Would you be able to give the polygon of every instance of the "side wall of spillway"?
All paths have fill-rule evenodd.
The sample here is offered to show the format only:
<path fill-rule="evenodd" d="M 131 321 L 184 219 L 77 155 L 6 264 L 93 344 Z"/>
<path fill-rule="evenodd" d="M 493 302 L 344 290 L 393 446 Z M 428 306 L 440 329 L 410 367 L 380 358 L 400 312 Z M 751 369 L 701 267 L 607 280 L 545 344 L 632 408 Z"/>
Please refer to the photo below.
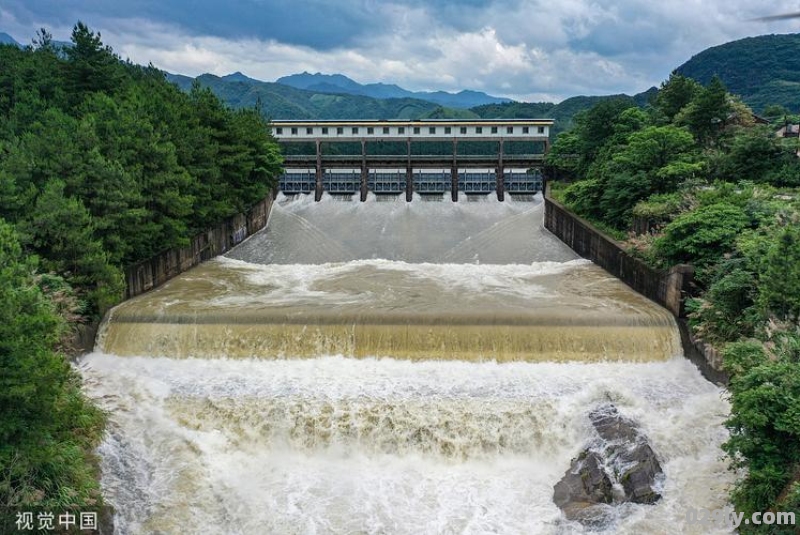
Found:
<path fill-rule="evenodd" d="M 686 265 L 677 265 L 666 271 L 654 269 L 630 254 L 618 243 L 593 227 L 590 223 L 576 215 L 546 193 L 544 223 L 546 228 L 582 257 L 590 260 L 618 278 L 634 290 L 668 309 L 677 319 L 680 327 L 685 354 L 698 364 L 706 377 L 716 382 L 726 382 L 726 377 L 721 370 L 721 362 L 715 352 L 693 338 L 684 320 L 685 315 L 684 302 L 692 279 L 693 267 Z"/>
<path fill-rule="evenodd" d="M 169 249 L 149 259 L 128 267 L 125 271 L 126 287 L 126 299 L 137 296 L 158 286 L 204 261 L 225 253 L 258 231 L 265 227 L 268 221 L 273 199 L 273 192 L 246 213 L 237 214 L 225 220 L 215 227 L 192 237 L 189 246 Z"/>

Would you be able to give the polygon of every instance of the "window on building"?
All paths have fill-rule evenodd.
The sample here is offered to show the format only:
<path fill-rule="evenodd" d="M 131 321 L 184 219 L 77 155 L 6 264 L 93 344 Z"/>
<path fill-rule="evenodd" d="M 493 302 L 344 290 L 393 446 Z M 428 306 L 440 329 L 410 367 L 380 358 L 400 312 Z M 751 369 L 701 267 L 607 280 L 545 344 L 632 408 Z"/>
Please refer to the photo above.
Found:
<path fill-rule="evenodd" d="M 413 133 L 416 134 L 420 134 L 420 127 L 414 127 L 413 129 Z"/>
<path fill-rule="evenodd" d="M 368 127 L 367 132 L 367 134 L 371 135 L 374 134 L 374 128 L 372 127 Z"/>
<path fill-rule="evenodd" d="M 352 127 L 352 134 L 358 134 L 359 132 L 359 128 L 357 127 Z"/>
<path fill-rule="evenodd" d="M 466 134 L 467 132 L 467 128 L 465 127 L 460 127 L 460 133 L 462 134 Z"/>
<path fill-rule="evenodd" d="M 513 126 L 508 126 L 506 130 L 507 134 L 513 134 L 514 130 Z"/>
<path fill-rule="evenodd" d="M 405 132 L 405 127 L 398 127 L 398 134 L 404 134 Z"/>
<path fill-rule="evenodd" d="M 337 127 L 336 132 L 339 135 L 343 134 L 344 130 L 344 128 L 342 127 Z"/>
<path fill-rule="evenodd" d="M 323 135 L 327 135 L 328 133 L 328 129 L 327 127 L 323 127 L 322 129 L 322 133 Z"/>
<path fill-rule="evenodd" d="M 545 127 L 541 126 L 539 126 L 538 129 L 538 133 L 540 134 L 544 134 L 545 132 Z"/>
<path fill-rule="evenodd" d="M 498 132 L 498 127 L 494 126 L 492 127 L 491 128 L 491 133 L 493 134 L 497 134 Z"/>
<path fill-rule="evenodd" d="M 445 127 L 444 132 L 446 134 L 451 134 L 451 127 Z"/>
<path fill-rule="evenodd" d="M 477 128 L 476 126 L 476 134 L 482 134 L 482 127 L 478 126 Z"/>
<path fill-rule="evenodd" d="M 293 135 L 297 135 L 298 133 L 298 128 L 296 127 L 292 127 L 291 130 L 291 134 Z"/>
<path fill-rule="evenodd" d="M 389 134 L 390 132 L 390 131 L 389 127 L 383 127 L 383 134 Z"/>
<path fill-rule="evenodd" d="M 436 127 L 429 127 L 429 134 L 435 134 L 436 132 Z"/>
<path fill-rule="evenodd" d="M 528 134 L 529 132 L 529 127 L 525 126 L 522 129 L 522 133 L 524 134 Z"/>
<path fill-rule="evenodd" d="M 313 128 L 311 127 L 307 127 L 306 130 L 306 134 L 309 135 L 313 135 Z"/>
<path fill-rule="evenodd" d="M 275 131 L 276 135 L 282 135 L 283 133 L 283 129 L 281 127 L 277 127 Z"/>

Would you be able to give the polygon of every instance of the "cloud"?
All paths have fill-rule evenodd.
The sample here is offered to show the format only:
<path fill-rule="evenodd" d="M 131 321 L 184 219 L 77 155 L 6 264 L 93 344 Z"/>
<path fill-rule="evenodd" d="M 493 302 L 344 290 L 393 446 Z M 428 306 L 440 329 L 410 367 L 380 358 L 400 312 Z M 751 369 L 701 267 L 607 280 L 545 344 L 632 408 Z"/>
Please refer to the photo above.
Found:
<path fill-rule="evenodd" d="M 122 56 L 172 72 L 193 75 L 209 72 L 222 75 L 239 70 L 255 78 L 267 80 L 302 71 L 341 72 L 361 82 L 384 81 L 416 90 L 448 90 L 475 89 L 524 100 L 556 100 L 579 94 L 603 94 L 641 91 L 664 80 L 672 69 L 707 47 L 746 36 L 800 28 L 798 21 L 752 22 L 752 18 L 797 9 L 794 0 L 772 1 L 768 10 L 745 0 L 674 0 L 670 2 L 579 0 L 390 0 L 314 0 L 294 3 L 287 0 L 241 0 L 226 3 L 210 0 L 104 2 L 95 0 L 9 0 L 0 10 L 0 28 L 26 43 L 39 26 L 48 26 L 57 38 L 66 38 L 74 21 L 83 20 Z"/>

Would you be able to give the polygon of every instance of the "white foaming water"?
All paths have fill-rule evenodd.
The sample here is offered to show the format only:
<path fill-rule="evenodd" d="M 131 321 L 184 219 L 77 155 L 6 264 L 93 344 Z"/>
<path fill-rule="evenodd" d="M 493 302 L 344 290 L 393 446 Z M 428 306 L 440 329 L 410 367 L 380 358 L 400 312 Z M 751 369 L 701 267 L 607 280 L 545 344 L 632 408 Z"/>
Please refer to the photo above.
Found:
<path fill-rule="evenodd" d="M 161 358 L 117 357 L 94 352 L 81 363 L 89 392 L 111 415 L 110 436 L 101 449 L 105 488 L 117 510 L 118 533 L 475 533 L 581 533 L 582 526 L 565 521 L 552 500 L 553 487 L 593 432 L 586 413 L 599 403 L 612 399 L 624 414 L 639 421 L 663 463 L 666 476 L 663 500 L 654 506 L 625 505 L 606 533 L 706 533 L 683 522 L 685 508 L 722 508 L 731 478 L 717 448 L 726 437 L 721 423 L 729 410 L 720 390 L 704 380 L 683 358 L 651 364 L 564 364 L 425 362 L 327 357 L 308 360 L 173 360 Z"/>
<path fill-rule="evenodd" d="M 559 534 L 583 533 L 586 528 L 566 520 L 552 501 L 554 487 L 583 447 L 596 436 L 587 415 L 596 405 L 612 400 L 622 413 L 640 423 L 665 471 L 663 499 L 654 505 L 620 505 L 604 534 L 711 533 L 685 523 L 686 508 L 724 508 L 733 478 L 720 454 L 728 408 L 723 391 L 704 380 L 695 367 L 682 358 L 673 317 L 574 253 L 543 229 L 541 197 L 530 202 L 397 202 L 278 199 L 268 227 L 224 257 L 204 264 L 115 309 L 97 341 L 98 351 L 80 361 L 86 390 L 110 416 L 108 435 L 100 449 L 104 492 L 116 511 L 117 534 Z"/>
<path fill-rule="evenodd" d="M 317 264 L 369 259 L 397 260 L 415 263 L 428 262 L 461 263 L 522 264 L 541 261 L 564 261 L 574 259 L 577 255 L 541 227 L 543 204 L 540 194 L 531 202 L 516 202 L 511 198 L 499 203 L 494 196 L 481 197 L 479 202 L 424 202 L 395 199 L 391 202 L 381 202 L 372 194 L 366 202 L 340 202 L 327 195 L 319 202 L 314 202 L 311 195 L 289 200 L 281 195 L 274 203 L 268 227 L 230 252 L 227 256 L 256 263 L 283 264 Z"/>

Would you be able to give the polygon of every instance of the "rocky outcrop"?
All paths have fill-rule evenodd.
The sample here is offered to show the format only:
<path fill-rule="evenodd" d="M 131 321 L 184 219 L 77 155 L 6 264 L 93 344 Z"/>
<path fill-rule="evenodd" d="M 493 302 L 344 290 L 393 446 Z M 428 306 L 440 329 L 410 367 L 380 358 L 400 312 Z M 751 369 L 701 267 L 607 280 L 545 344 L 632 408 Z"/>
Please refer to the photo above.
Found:
<path fill-rule="evenodd" d="M 588 526 L 604 525 L 613 514 L 613 506 L 624 503 L 653 504 L 662 497 L 658 489 L 664 476 L 661 466 L 646 436 L 641 433 L 633 421 L 620 415 L 614 404 L 603 404 L 589 413 L 589 418 L 598 435 L 597 439 L 591 442 L 572 463 L 565 475 L 555 486 L 553 500 L 564 512 L 566 518 L 580 522 Z"/>

